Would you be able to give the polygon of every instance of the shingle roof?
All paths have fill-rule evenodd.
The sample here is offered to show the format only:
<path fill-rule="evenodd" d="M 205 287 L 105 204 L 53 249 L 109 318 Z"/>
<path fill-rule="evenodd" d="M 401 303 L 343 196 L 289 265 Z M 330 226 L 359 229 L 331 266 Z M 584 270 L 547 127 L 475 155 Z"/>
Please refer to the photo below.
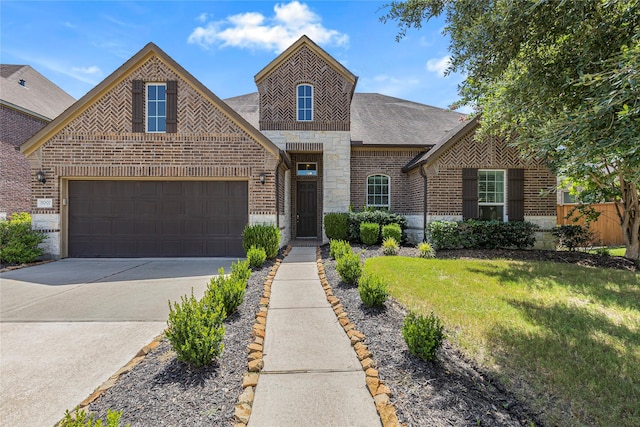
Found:
<path fill-rule="evenodd" d="M 0 100 L 9 105 L 50 120 L 54 119 L 74 103 L 75 99 L 31 67 L 27 65 L 20 65 L 0 64 Z M 24 85 L 19 83 L 23 81 Z"/>
<path fill-rule="evenodd" d="M 373 93 L 354 93 L 351 105 L 351 139 L 354 144 L 366 146 L 412 146 L 426 148 L 434 145 L 444 138 L 452 135 L 451 131 L 457 128 L 465 116 L 459 113 L 384 95 Z M 259 96 L 257 92 L 244 95 L 223 100 L 255 127 L 259 129 Z"/>

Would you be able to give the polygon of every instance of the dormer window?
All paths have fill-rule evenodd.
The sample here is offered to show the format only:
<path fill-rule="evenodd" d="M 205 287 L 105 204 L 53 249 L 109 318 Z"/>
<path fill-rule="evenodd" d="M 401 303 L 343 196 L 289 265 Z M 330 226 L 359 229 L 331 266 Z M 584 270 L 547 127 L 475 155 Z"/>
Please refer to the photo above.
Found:
<path fill-rule="evenodd" d="M 147 116 L 147 133 L 162 133 L 166 132 L 166 85 L 164 84 L 150 83 L 146 85 L 147 93 L 147 104 L 146 108 Z"/>
<path fill-rule="evenodd" d="M 313 121 L 313 86 L 306 84 L 302 84 L 297 86 L 297 121 Z"/>

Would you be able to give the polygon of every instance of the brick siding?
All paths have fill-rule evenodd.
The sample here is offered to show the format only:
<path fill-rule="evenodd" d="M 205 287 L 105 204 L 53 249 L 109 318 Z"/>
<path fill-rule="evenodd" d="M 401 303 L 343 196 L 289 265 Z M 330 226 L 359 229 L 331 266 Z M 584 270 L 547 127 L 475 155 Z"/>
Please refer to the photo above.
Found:
<path fill-rule="evenodd" d="M 1 105 L 0 111 L 0 214 L 5 212 L 8 217 L 11 213 L 31 210 L 31 179 L 29 162 L 19 150 L 20 145 L 46 125 L 46 121 Z"/>
<path fill-rule="evenodd" d="M 315 131 L 348 131 L 350 127 L 350 104 L 353 84 L 323 59 L 307 47 L 303 46 L 276 69 L 271 72 L 258 86 L 260 107 L 260 130 L 292 130 Z M 296 90 L 297 85 L 306 83 L 313 85 L 313 122 L 300 122 L 296 120 L 297 95 Z"/>
<path fill-rule="evenodd" d="M 41 169 L 47 174 L 47 184 L 34 186 L 33 202 L 34 210 L 39 213 L 60 213 L 59 177 L 90 177 L 128 179 L 243 179 L 249 182 L 249 214 L 276 214 L 275 173 L 278 162 L 277 156 L 269 152 L 202 95 L 156 57 L 151 57 L 88 107 L 30 156 L 32 174 Z M 178 80 L 178 133 L 132 133 L 131 108 L 131 94 L 132 80 L 155 81 Z M 42 197 L 54 199 L 54 209 L 44 211 L 35 208 L 35 199 Z M 266 184 L 260 184 L 258 176 L 265 172 Z"/>
<path fill-rule="evenodd" d="M 396 150 L 362 150 L 352 150 L 351 157 L 351 203 L 354 209 L 361 209 L 366 206 L 367 177 L 371 175 L 382 174 L 390 177 L 390 195 L 391 211 L 403 214 L 416 214 L 422 212 L 422 177 L 417 173 L 420 179 L 416 179 L 414 174 L 405 174 L 401 170 L 409 161 L 419 154 L 419 151 Z"/>

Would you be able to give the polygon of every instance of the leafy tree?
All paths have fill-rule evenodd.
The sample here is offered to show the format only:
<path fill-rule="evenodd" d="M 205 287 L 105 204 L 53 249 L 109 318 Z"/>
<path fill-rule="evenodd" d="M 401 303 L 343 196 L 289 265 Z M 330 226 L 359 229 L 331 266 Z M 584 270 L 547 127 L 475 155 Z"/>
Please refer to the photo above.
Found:
<path fill-rule="evenodd" d="M 640 245 L 640 0 L 582 0 L 578 1 L 542 0 L 411 0 L 390 2 L 381 21 L 396 20 L 399 26 L 398 41 L 412 28 L 417 28 L 433 17 L 444 16 L 446 20 L 444 33 L 450 36 L 451 70 L 464 73 L 467 77 L 460 87 L 461 104 L 475 105 L 482 114 L 483 126 L 477 138 L 490 134 L 506 135 L 526 155 L 544 159 L 553 171 L 577 184 L 580 189 L 579 199 L 585 202 L 618 201 L 621 207 L 618 212 L 629 259 L 639 259 Z"/>

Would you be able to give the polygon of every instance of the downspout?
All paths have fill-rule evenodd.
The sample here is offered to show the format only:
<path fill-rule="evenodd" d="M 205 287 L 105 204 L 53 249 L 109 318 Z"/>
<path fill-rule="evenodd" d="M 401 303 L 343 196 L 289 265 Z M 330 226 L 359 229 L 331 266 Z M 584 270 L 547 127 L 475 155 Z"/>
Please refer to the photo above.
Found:
<path fill-rule="evenodd" d="M 428 201 L 427 189 L 428 191 L 427 175 L 422 164 L 420 167 L 420 175 L 424 178 L 423 193 L 423 241 L 426 241 L 427 213 Z"/>
<path fill-rule="evenodd" d="M 280 229 L 279 212 L 279 198 L 280 194 L 279 187 L 279 170 L 281 166 L 283 161 L 282 157 L 280 157 L 277 165 L 275 171 L 275 188 L 276 210 L 276 225 L 278 229 L 279 231 Z"/>

